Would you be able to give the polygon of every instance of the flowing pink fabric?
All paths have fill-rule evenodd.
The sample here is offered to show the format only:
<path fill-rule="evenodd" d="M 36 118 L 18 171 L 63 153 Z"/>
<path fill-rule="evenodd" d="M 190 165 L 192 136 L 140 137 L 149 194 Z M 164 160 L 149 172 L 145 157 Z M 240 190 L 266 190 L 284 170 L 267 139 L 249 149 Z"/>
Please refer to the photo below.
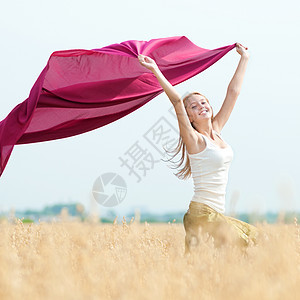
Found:
<path fill-rule="evenodd" d="M 154 39 L 147 42 L 132 40 L 98 49 L 88 50 L 70 50 L 54 52 L 32 88 L 29 97 L 23 102 L 16 106 L 0 124 L 0 175 L 2 174 L 15 144 L 22 144 L 38 142 L 68 137 L 83 133 L 100 127 L 117 120 L 139 108 L 158 95 L 163 91 L 154 75 L 145 68 L 140 65 L 137 58 L 138 54 L 143 54 L 154 58 L 163 73 L 173 86 L 190 78 L 208 68 L 236 46 L 235 44 L 211 50 L 198 47 L 184 36 L 167 38 Z"/>

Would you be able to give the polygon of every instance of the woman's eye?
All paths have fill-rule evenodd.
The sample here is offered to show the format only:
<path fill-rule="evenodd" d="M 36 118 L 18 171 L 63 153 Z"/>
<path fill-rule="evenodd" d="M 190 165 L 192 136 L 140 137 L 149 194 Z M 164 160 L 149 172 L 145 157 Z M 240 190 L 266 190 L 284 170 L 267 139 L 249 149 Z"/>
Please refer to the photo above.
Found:
<path fill-rule="evenodd" d="M 192 109 L 193 109 L 197 106 L 193 106 Z"/>

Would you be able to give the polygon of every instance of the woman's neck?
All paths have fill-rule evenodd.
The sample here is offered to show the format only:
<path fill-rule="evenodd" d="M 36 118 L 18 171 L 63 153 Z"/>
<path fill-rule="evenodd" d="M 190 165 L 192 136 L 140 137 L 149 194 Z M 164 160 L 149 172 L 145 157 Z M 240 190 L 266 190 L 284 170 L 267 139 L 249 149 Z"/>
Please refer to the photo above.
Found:
<path fill-rule="evenodd" d="M 210 137 L 213 137 L 212 131 L 213 131 L 212 123 L 210 119 L 206 122 L 204 122 L 200 124 L 195 124 L 195 123 L 193 124 L 197 131 L 200 132 L 200 133 Z"/>

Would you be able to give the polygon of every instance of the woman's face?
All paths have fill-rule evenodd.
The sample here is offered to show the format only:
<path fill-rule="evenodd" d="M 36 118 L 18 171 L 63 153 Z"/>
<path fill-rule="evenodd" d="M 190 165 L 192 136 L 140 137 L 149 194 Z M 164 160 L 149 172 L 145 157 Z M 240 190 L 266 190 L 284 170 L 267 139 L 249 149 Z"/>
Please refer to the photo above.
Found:
<path fill-rule="evenodd" d="M 197 94 L 191 94 L 186 101 L 186 110 L 188 115 L 191 122 L 196 122 L 196 123 L 204 119 L 211 119 L 212 115 L 212 109 L 210 105 L 204 96 Z"/>

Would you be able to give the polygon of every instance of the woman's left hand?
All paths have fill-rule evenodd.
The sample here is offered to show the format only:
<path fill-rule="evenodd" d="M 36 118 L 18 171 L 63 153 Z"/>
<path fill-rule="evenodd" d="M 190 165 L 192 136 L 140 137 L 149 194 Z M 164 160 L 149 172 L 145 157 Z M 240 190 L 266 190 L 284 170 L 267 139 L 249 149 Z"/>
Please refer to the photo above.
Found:
<path fill-rule="evenodd" d="M 249 57 L 248 48 L 245 47 L 239 43 L 236 43 L 236 51 L 242 56 L 244 56 Z"/>

